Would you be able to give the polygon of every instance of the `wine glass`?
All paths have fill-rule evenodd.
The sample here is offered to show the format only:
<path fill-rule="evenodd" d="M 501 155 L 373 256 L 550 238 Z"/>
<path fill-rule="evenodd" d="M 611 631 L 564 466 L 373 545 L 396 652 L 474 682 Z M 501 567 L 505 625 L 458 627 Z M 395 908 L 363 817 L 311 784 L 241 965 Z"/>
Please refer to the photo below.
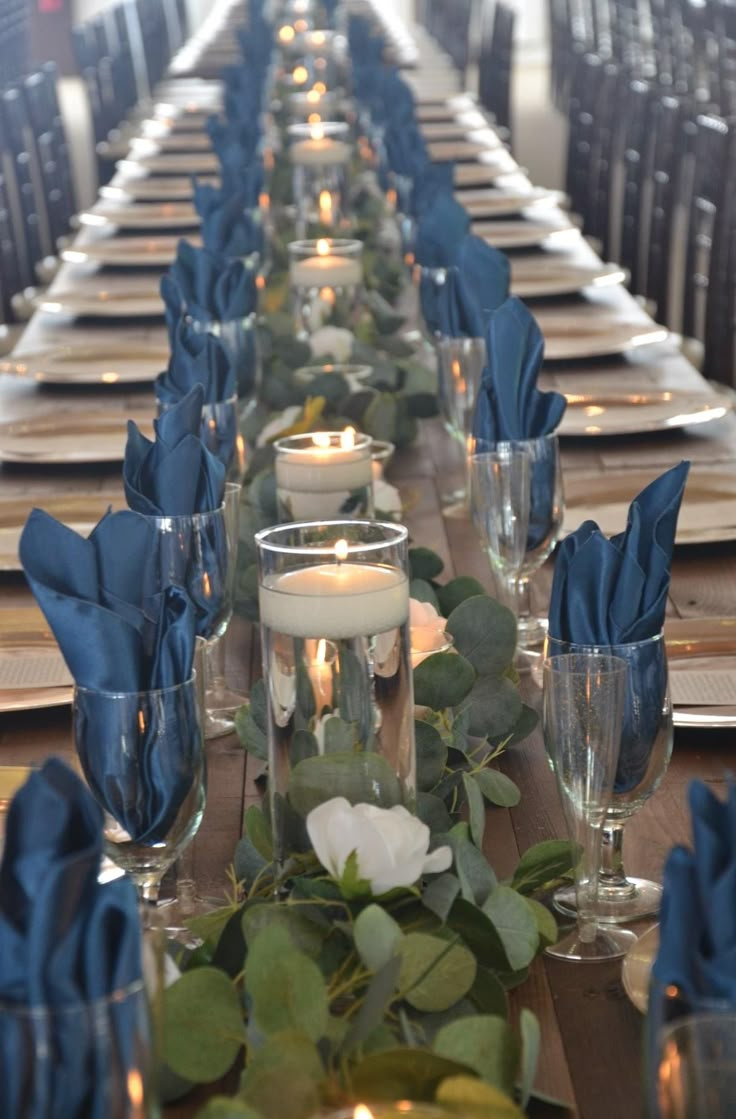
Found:
<path fill-rule="evenodd" d="M 673 726 L 664 635 L 660 633 L 643 641 L 610 645 L 597 645 L 567 642 L 547 636 L 546 654 L 583 653 L 615 656 L 624 660 L 628 665 L 621 746 L 612 799 L 603 828 L 599 911 L 601 920 L 614 923 L 627 923 L 658 912 L 663 889 L 660 884 L 642 878 L 629 878 L 625 872 L 623 850 L 624 826 L 627 820 L 638 811 L 657 789 L 668 766 L 673 744 Z M 572 890 L 562 888 L 555 893 L 555 903 L 560 912 L 574 915 L 575 901 Z"/>
<path fill-rule="evenodd" d="M 505 591 L 505 596 L 513 608 L 517 600 L 516 584 L 520 576 L 524 560 L 529 527 L 530 505 L 530 479 L 531 459 L 526 449 L 512 444 L 499 444 L 495 450 L 471 457 L 471 483 L 473 516 L 476 527 L 486 548 L 493 570 L 498 576 Z"/>
<path fill-rule="evenodd" d="M 468 505 L 469 484 L 468 480 L 470 455 L 474 447 L 472 428 L 476 399 L 486 356 L 485 340 L 481 338 L 442 336 L 436 340 L 438 359 L 440 405 L 446 428 L 453 439 L 459 455 L 464 482 L 452 491 L 442 495 L 442 500 L 450 506 L 459 506 L 465 513 Z"/>
<path fill-rule="evenodd" d="M 474 519 L 490 555 L 490 546 L 483 527 L 496 516 L 489 504 L 493 496 L 488 484 L 483 482 L 494 460 L 484 457 L 506 451 L 510 462 L 514 453 L 525 453 L 529 458 L 528 530 L 522 566 L 513 581 L 507 581 L 505 585 L 507 595 L 517 618 L 519 647 L 527 652 L 543 645 L 546 629 L 546 620 L 531 613 L 529 589 L 529 580 L 551 554 L 560 535 L 564 512 L 564 496 L 558 438 L 554 433 L 535 438 L 490 444 L 481 439 L 476 440 L 476 451 L 471 460 L 472 485 L 476 487 L 473 495 Z"/>
<path fill-rule="evenodd" d="M 580 653 L 554 656 L 545 661 L 543 679 L 543 729 L 545 745 L 552 760 L 570 838 L 581 850 L 575 868 L 575 884 L 577 928 L 556 944 L 545 949 L 551 956 L 573 961 L 591 961 L 616 958 L 624 954 L 635 940 L 634 935 L 626 930 L 601 928 L 598 922 L 598 895 L 601 831 L 612 794 L 620 743 L 627 663 L 613 656 Z"/>
<path fill-rule="evenodd" d="M 206 770 L 203 732 L 197 702 L 194 676 L 189 681 L 152 691 L 114 693 L 76 686 L 74 694 L 73 725 L 75 745 L 87 784 L 104 811 L 105 850 L 114 863 L 131 875 L 142 902 L 156 903 L 163 875 L 193 838 L 203 817 L 206 795 Z"/>
<path fill-rule="evenodd" d="M 736 1013 L 703 1013 L 682 1018 L 664 1029 L 660 1034 L 659 1057 L 656 1073 L 656 1095 L 658 1119 L 732 1119 L 736 1097 Z"/>

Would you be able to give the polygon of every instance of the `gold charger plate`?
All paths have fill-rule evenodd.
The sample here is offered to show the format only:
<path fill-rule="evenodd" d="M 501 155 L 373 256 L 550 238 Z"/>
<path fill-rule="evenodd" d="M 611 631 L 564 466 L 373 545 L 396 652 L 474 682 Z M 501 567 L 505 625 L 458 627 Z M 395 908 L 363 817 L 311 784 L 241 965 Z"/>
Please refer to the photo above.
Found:
<path fill-rule="evenodd" d="M 670 430 L 713 421 L 726 415 L 734 406 L 729 398 L 711 393 L 675 391 L 658 392 L 578 394 L 566 393 L 568 405 L 559 428 L 559 434 L 566 436 L 617 436 Z"/>
<path fill-rule="evenodd" d="M 565 518 L 562 533 L 574 531 L 582 521 L 589 519 L 596 521 L 605 535 L 610 536 L 624 531 L 630 501 L 659 473 L 654 467 L 649 471 L 639 469 L 620 474 L 610 473 L 596 475 L 572 473 L 565 476 Z M 678 522 L 676 544 L 681 545 L 736 540 L 736 473 L 728 473 L 722 470 L 705 470 L 691 468 L 686 486 Z"/>
<path fill-rule="evenodd" d="M 512 293 L 523 299 L 574 294 L 587 287 L 615 286 L 627 282 L 628 272 L 616 264 L 608 263 L 593 266 L 566 264 L 553 259 L 547 260 L 536 256 L 529 260 L 521 259 L 511 261 L 511 287 Z"/>
<path fill-rule="evenodd" d="M 220 165 L 217 155 L 213 152 L 190 153 L 172 152 L 164 152 L 156 154 L 137 155 L 131 151 L 127 157 L 116 164 L 116 168 L 122 173 L 143 171 L 159 174 L 183 174 L 218 173 Z"/>
<path fill-rule="evenodd" d="M 107 237 L 86 245 L 81 245 L 63 251 L 61 255 L 64 261 L 70 263 L 95 263 L 105 266 L 119 267 L 140 266 L 162 266 L 171 264 L 175 258 L 180 237 L 172 235 L 168 236 L 164 235 L 156 237 Z M 191 237 L 190 242 L 201 246 L 201 238 Z"/>
<path fill-rule="evenodd" d="M 508 216 L 559 203 L 561 198 L 559 192 L 538 188 L 525 191 L 510 191 L 477 189 L 465 191 L 455 198 L 464 206 L 472 220 Z"/>
<path fill-rule="evenodd" d="M 122 349 L 115 343 L 115 354 L 111 353 L 111 347 L 60 346 L 0 360 L 0 372 L 28 378 L 44 383 L 60 385 L 105 385 L 152 382 L 168 362 L 170 354 L 168 348 L 146 347 Z"/>
<path fill-rule="evenodd" d="M 665 623 L 665 634 L 670 678 L 674 679 L 678 672 L 688 671 L 711 672 L 722 670 L 726 661 L 726 671 L 736 672 L 736 617 L 668 619 Z M 676 726 L 696 728 L 733 728 L 736 724 L 736 706 L 723 704 L 701 704 L 693 706 L 674 706 L 673 719 Z"/>
<path fill-rule="evenodd" d="M 627 996 L 640 1013 L 645 1014 L 647 1009 L 650 975 L 659 948 L 659 925 L 655 924 L 643 933 L 629 949 L 624 958 L 622 965 L 622 982 Z"/>
<path fill-rule="evenodd" d="M 427 151 L 430 158 L 433 162 L 453 161 L 459 163 L 472 163 L 478 161 L 492 165 L 496 164 L 509 166 L 515 169 L 516 165 L 513 158 L 494 133 L 489 133 L 489 137 L 481 140 L 471 140 L 441 141 L 427 143 Z M 490 136 L 494 137 L 495 142 L 490 140 Z"/>
<path fill-rule="evenodd" d="M 55 295 L 40 297 L 33 303 L 37 309 L 52 314 L 66 314 L 88 317 L 100 317 L 131 318 L 156 316 L 164 317 L 164 305 L 159 291 L 155 289 L 148 294 L 137 289 L 129 290 L 100 290 L 94 293 L 85 293 L 65 292 Z"/>
<path fill-rule="evenodd" d="M 0 609 L 0 652 L 5 656 L 52 656 L 58 648 L 53 634 L 37 606 Z M 8 712 L 39 709 L 70 704 L 73 697 L 73 687 L 69 685 L 48 687 L 0 688 L 0 712 Z"/>
<path fill-rule="evenodd" d="M 204 130 L 170 133 L 169 134 L 149 126 L 140 138 L 135 138 L 131 141 L 130 148 L 131 155 L 135 156 L 138 148 L 147 145 L 144 154 L 148 153 L 148 145 L 153 142 L 160 153 L 179 152 L 193 152 L 212 151 L 212 146 L 210 137 Z"/>
<path fill-rule="evenodd" d="M 554 315 L 547 317 L 540 311 L 536 316 L 545 338 L 545 361 L 569 361 L 618 354 L 628 350 L 665 342 L 668 337 L 668 329 L 653 323 L 627 323 L 600 316 L 592 316 L 587 320 L 580 315 L 575 321 Z"/>
<path fill-rule="evenodd" d="M 191 200 L 193 196 L 192 180 L 189 176 L 172 176 L 135 177 L 104 186 L 100 190 L 100 197 L 116 202 L 131 202 L 182 201 Z M 199 177 L 199 182 L 219 187 L 219 179 L 212 176 Z"/>
<path fill-rule="evenodd" d="M 471 223 L 471 232 L 496 248 L 503 249 L 528 248 L 547 242 L 567 241 L 580 237 L 579 229 L 564 215 L 558 218 L 543 220 L 533 218 L 513 220 L 475 221 Z"/>
<path fill-rule="evenodd" d="M 21 570 L 18 549 L 21 533 L 31 508 L 39 507 L 81 534 L 87 535 L 106 512 L 111 505 L 115 508 L 125 508 L 124 496 L 97 493 L 85 494 L 49 494 L 39 493 L 15 498 L 0 498 L 0 572 L 12 572 Z M 2 650 L 2 638 L 0 633 L 0 650 Z M 0 617 L 7 612 L 0 610 Z"/>
<path fill-rule="evenodd" d="M 166 202 L 141 202 L 134 205 L 119 207 L 104 204 L 90 211 L 79 214 L 79 223 L 95 228 L 144 229 L 198 228 L 202 221 L 190 202 L 164 201 Z"/>
<path fill-rule="evenodd" d="M 461 191 L 465 188 L 472 188 L 488 186 L 501 177 L 511 174 L 519 170 L 513 159 L 509 156 L 507 160 L 495 164 L 478 162 L 463 164 L 456 164 L 454 171 L 454 188 Z M 462 194 L 457 200 L 462 204 Z"/>
<path fill-rule="evenodd" d="M 119 462 L 123 460 L 126 440 L 128 415 L 123 412 L 81 411 L 58 411 L 0 423 L 0 462 L 52 464 L 69 464 L 103 462 Z M 152 436 L 151 416 L 149 412 L 146 416 L 133 417 L 146 435 Z"/>

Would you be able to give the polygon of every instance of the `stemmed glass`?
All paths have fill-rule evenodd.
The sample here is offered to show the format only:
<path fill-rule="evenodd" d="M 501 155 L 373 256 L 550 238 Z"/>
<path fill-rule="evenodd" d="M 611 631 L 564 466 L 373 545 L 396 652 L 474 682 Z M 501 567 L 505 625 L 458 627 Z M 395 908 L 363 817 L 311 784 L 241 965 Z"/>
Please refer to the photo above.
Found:
<path fill-rule="evenodd" d="M 577 903 L 577 929 L 546 950 L 551 956 L 573 961 L 592 961 L 616 958 L 624 954 L 635 940 L 633 933 L 614 928 L 600 928 L 598 921 L 598 894 L 601 830 L 611 798 L 621 736 L 627 664 L 616 657 L 580 653 L 555 656 L 545 660 L 543 682 L 543 729 L 545 745 L 552 760 L 570 838 L 581 850 L 575 869 L 575 892 Z"/>
<path fill-rule="evenodd" d="M 518 487 L 505 483 L 509 499 L 515 494 L 522 504 L 516 508 L 516 519 L 521 520 L 528 504 L 528 526 L 522 562 L 511 578 L 503 579 L 506 596 L 517 618 L 519 647 L 524 650 L 534 649 L 543 643 L 546 631 L 546 620 L 532 614 L 529 593 L 529 580 L 551 554 L 560 534 L 564 512 L 564 499 L 558 439 L 556 435 L 551 434 L 532 439 L 501 442 L 484 446 L 482 440 L 477 441 L 476 450 L 471 459 L 471 482 L 473 517 L 482 540 L 488 551 L 493 569 L 498 570 L 494 556 L 492 527 L 499 516 L 508 517 L 508 512 L 498 510 L 498 483 L 493 480 L 501 472 L 519 474 L 518 458 L 529 459 L 527 490 L 524 494 Z"/>
<path fill-rule="evenodd" d="M 599 911 L 601 920 L 614 923 L 627 923 L 658 912 L 663 889 L 660 884 L 642 878 L 629 878 L 625 872 L 623 852 L 624 825 L 656 791 L 668 766 L 673 744 L 673 726 L 664 635 L 660 634 L 639 642 L 608 645 L 571 643 L 548 637 L 545 648 L 548 656 L 569 653 L 581 653 L 616 656 L 628 664 L 621 745 L 613 795 L 603 828 Z M 573 891 L 563 888 L 555 893 L 555 904 L 561 912 L 572 915 L 576 909 Z"/>
<path fill-rule="evenodd" d="M 493 571 L 498 575 L 513 608 L 516 603 L 516 587 L 523 565 L 529 528 L 531 459 L 526 449 L 509 444 L 499 444 L 495 450 L 481 455 L 473 455 L 471 461 L 471 482 L 473 515 L 476 527 L 487 550 Z"/>
<path fill-rule="evenodd" d="M 472 428 L 476 399 L 486 357 L 486 347 L 484 338 L 441 336 L 436 341 L 438 361 L 440 405 L 446 428 L 453 439 L 459 454 L 463 476 L 462 484 L 449 493 L 442 495 L 442 501 L 448 503 L 447 513 L 452 511 L 453 506 L 459 506 L 466 514 L 469 498 L 469 474 L 470 456 L 474 447 Z"/>
<path fill-rule="evenodd" d="M 206 771 L 203 733 L 197 703 L 194 677 L 187 682 L 157 690 L 134 693 L 104 692 L 77 686 L 74 695 L 73 724 L 75 745 L 88 786 L 105 812 L 104 832 L 107 855 L 132 877 L 142 902 L 156 903 L 163 875 L 193 838 L 201 821 L 205 806 Z"/>
<path fill-rule="evenodd" d="M 659 1061 L 656 1072 L 657 1119 L 732 1119 L 736 1097 L 736 1016 L 732 1013 L 703 1013 L 682 1018 L 663 1030 L 660 1036 Z"/>

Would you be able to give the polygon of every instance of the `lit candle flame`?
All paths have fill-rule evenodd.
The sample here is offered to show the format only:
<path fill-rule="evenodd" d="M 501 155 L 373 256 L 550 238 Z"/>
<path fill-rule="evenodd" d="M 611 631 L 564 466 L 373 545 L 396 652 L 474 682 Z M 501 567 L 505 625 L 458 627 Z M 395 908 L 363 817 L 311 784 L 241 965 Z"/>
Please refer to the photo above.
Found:
<path fill-rule="evenodd" d="M 132 1069 L 128 1072 L 127 1079 L 127 1092 L 130 1103 L 133 1110 L 132 1115 L 136 1118 L 143 1115 L 144 1092 L 142 1076 L 138 1069 Z"/>
<path fill-rule="evenodd" d="M 313 90 L 318 93 L 322 94 L 326 93 L 327 89 L 326 84 L 323 82 L 319 81 L 314 83 Z"/>
<path fill-rule="evenodd" d="M 320 114 L 315 112 L 316 113 L 310 113 L 308 117 L 308 123 L 312 124 L 316 124 L 321 123 L 322 118 Z"/>
<path fill-rule="evenodd" d="M 340 539 L 335 543 L 334 552 L 335 556 L 338 563 L 346 559 L 349 553 L 349 547 L 347 541 L 344 539 Z M 365 1112 L 370 1116 L 371 1114 L 366 1107 Z M 367 1116 L 363 1115 L 363 1119 L 367 1119 Z"/>
<path fill-rule="evenodd" d="M 203 592 L 205 599 L 209 599 L 212 593 L 210 580 L 208 572 L 204 571 L 202 578 L 202 584 Z"/>
<path fill-rule="evenodd" d="M 300 33 L 306 32 L 308 28 L 308 24 L 306 20 L 302 19 L 297 19 L 294 24 L 294 29 Z"/>
<path fill-rule="evenodd" d="M 321 190 L 319 197 L 319 213 L 320 223 L 324 225 L 331 225 L 333 218 L 333 207 L 332 196 L 328 190 Z"/>
<path fill-rule="evenodd" d="M 315 663 L 320 664 L 324 664 L 326 660 L 327 650 L 327 643 L 324 638 L 320 638 L 318 642 L 315 658 Z"/>
<path fill-rule="evenodd" d="M 257 290 L 263 290 L 266 286 L 266 277 L 260 273 L 256 278 L 255 282 Z"/>
<path fill-rule="evenodd" d="M 259 194 L 258 203 L 260 209 L 267 211 L 270 209 L 270 197 L 268 193 L 264 191 Z"/>
<path fill-rule="evenodd" d="M 307 69 L 303 66 L 297 66 L 294 70 L 292 75 L 293 79 L 296 84 L 302 84 L 307 81 L 309 75 Z"/>
<path fill-rule="evenodd" d="M 324 130 L 321 123 L 312 127 L 310 135 L 313 140 L 320 140 L 324 139 Z"/>
<path fill-rule="evenodd" d="M 319 298 L 328 306 L 334 306 L 336 302 L 336 296 L 334 290 L 328 287 L 322 287 L 319 292 Z"/>
<path fill-rule="evenodd" d="M 324 238 L 317 239 L 316 248 L 317 254 L 320 256 L 327 256 L 330 251 L 330 244 L 328 239 Z"/>
<path fill-rule="evenodd" d="M 146 730 L 146 723 L 145 714 L 143 710 L 139 708 L 138 715 L 139 732 L 143 735 Z"/>
<path fill-rule="evenodd" d="M 326 38 L 324 32 L 319 31 L 315 31 L 312 36 L 312 43 L 315 45 L 323 45 Z"/>
<path fill-rule="evenodd" d="M 306 100 L 311 104 L 318 104 L 321 99 L 321 92 L 315 87 L 306 93 Z"/>
<path fill-rule="evenodd" d="M 295 29 L 290 25 L 285 25 L 280 28 L 278 34 L 279 40 L 284 43 L 293 41 L 295 37 Z"/>
<path fill-rule="evenodd" d="M 317 432 L 312 435 L 312 440 L 314 445 L 322 449 L 328 449 L 331 445 L 331 441 L 329 433 L 325 432 Z"/>
<path fill-rule="evenodd" d="M 352 426 L 348 426 L 341 434 L 341 440 L 340 440 L 342 449 L 349 450 L 353 449 L 355 446 L 355 439 L 356 431 Z"/>

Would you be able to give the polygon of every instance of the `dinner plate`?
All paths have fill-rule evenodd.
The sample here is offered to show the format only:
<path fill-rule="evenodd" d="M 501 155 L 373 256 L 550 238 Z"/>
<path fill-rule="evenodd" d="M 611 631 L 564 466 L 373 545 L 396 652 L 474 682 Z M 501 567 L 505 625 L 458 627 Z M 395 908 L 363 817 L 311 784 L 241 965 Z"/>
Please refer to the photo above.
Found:
<path fill-rule="evenodd" d="M 123 181 L 103 186 L 100 190 L 101 197 L 115 202 L 182 201 L 191 200 L 193 193 L 192 179 L 188 176 L 145 176 L 124 179 Z M 219 187 L 219 179 L 212 177 L 199 177 L 198 182 Z"/>
<path fill-rule="evenodd" d="M 57 411 L 31 417 L 0 423 L 0 462 L 55 464 L 67 464 L 123 461 L 127 436 L 127 416 L 125 412 L 97 411 Z M 151 416 L 149 412 L 146 416 L 134 417 L 147 436 L 152 436 Z"/>
<path fill-rule="evenodd" d="M 212 150 L 211 140 L 206 131 L 179 132 L 171 133 L 151 128 L 148 133 L 130 140 L 130 151 L 134 158 L 139 150 L 144 154 L 150 154 L 150 144 L 154 144 L 159 153 L 178 152 L 208 152 Z"/>
<path fill-rule="evenodd" d="M 703 700 L 710 700 L 709 690 L 714 687 L 716 696 L 720 685 L 718 678 L 721 673 L 725 674 L 725 683 L 729 690 L 729 697 L 736 681 L 736 617 L 668 619 L 665 624 L 665 633 L 669 670 L 673 691 L 673 702 L 678 693 L 677 678 L 679 674 L 691 673 L 698 674 L 690 680 L 689 693 L 695 688 Z M 732 728 L 736 726 L 736 703 L 707 703 L 686 704 L 682 703 L 673 705 L 673 720 L 676 726 L 700 728 Z"/>
<path fill-rule="evenodd" d="M 55 638 L 38 606 L 27 606 L 0 610 L 0 664 L 13 665 L 15 675 L 20 666 L 29 682 L 21 687 L 0 687 L 0 712 L 7 712 L 38 709 L 69 704 L 73 697 L 73 688 L 61 662 Z M 39 685 L 31 682 L 34 678 L 43 682 L 45 667 L 51 667 L 52 677 L 65 682 L 49 686 Z"/>
<path fill-rule="evenodd" d="M 513 294 L 523 299 L 574 294 L 588 287 L 599 287 L 620 285 L 628 280 L 628 272 L 616 264 L 584 265 L 565 264 L 553 259 L 545 260 L 536 256 L 532 259 L 511 260 L 511 289 Z"/>
<path fill-rule="evenodd" d="M 69 263 L 95 263 L 110 267 L 145 266 L 165 266 L 171 264 L 175 259 L 180 237 L 173 235 L 155 237 L 108 237 L 92 243 L 65 250 L 61 254 L 63 260 Z M 201 245 L 201 239 L 197 237 L 187 238 L 192 244 Z"/>
<path fill-rule="evenodd" d="M 66 292 L 37 299 L 34 304 L 37 309 L 52 314 L 66 314 L 88 317 L 122 318 L 159 316 L 163 317 L 164 305 L 158 289 L 146 294 L 136 289 L 116 291 L 103 289 L 95 293 L 82 293 Z"/>
<path fill-rule="evenodd" d="M 539 245 L 545 242 L 556 243 L 580 237 L 579 229 L 564 216 L 555 219 L 546 220 L 528 219 L 488 221 L 475 221 L 471 223 L 471 232 L 494 247 L 501 249 L 527 248 Z"/>
<path fill-rule="evenodd" d="M 500 217 L 516 214 L 546 205 L 558 204 L 561 198 L 560 192 L 537 188 L 525 191 L 477 190 L 466 190 L 455 198 L 465 208 L 472 220 Z"/>
<path fill-rule="evenodd" d="M 577 528 L 584 520 L 591 519 L 597 522 L 604 534 L 611 536 L 624 530 L 630 501 L 657 475 L 656 467 L 648 471 L 638 469 L 623 473 L 587 474 L 567 473 L 565 479 L 565 516 L 563 532 L 568 533 Z M 699 469 L 692 466 L 687 482 L 678 521 L 676 543 L 680 545 L 736 540 L 736 474 L 716 469 Z"/>
<path fill-rule="evenodd" d="M 456 164 L 454 171 L 454 185 L 456 190 L 466 188 L 488 186 L 498 178 L 515 172 L 520 169 L 509 155 L 508 159 L 494 163 L 478 163 Z M 462 204 L 462 194 L 458 199 Z"/>
<path fill-rule="evenodd" d="M 550 361 L 568 361 L 617 354 L 633 349 L 666 341 L 668 337 L 667 329 L 656 324 L 618 322 L 604 316 L 590 316 L 588 320 L 579 315 L 576 320 L 556 315 L 546 317 L 540 312 L 536 316 L 545 338 L 545 360 Z"/>
<path fill-rule="evenodd" d="M 218 173 L 220 165 L 218 158 L 214 151 L 195 153 L 167 152 L 137 155 L 132 152 L 124 159 L 117 162 L 116 167 L 122 174 L 144 170 L 149 173 L 181 175 L 185 174 Z"/>
<path fill-rule="evenodd" d="M 96 228 L 145 229 L 194 228 L 201 224 L 201 219 L 190 202 L 141 202 L 134 205 L 119 207 L 104 205 L 79 214 L 80 224 Z"/>
<path fill-rule="evenodd" d="M 21 570 L 18 551 L 20 536 L 31 506 L 38 506 L 76 531 L 86 536 L 105 513 L 110 505 L 120 508 L 126 507 L 122 492 L 118 495 L 97 492 L 64 494 L 42 493 L 20 497 L 0 498 L 0 572 L 11 572 Z M 0 628 L 0 652 L 3 647 Z M 0 611 L 0 621 L 6 611 Z"/>
<path fill-rule="evenodd" d="M 626 994 L 638 1011 L 645 1015 L 647 1009 L 648 1001 L 650 974 L 659 948 L 659 925 L 655 924 L 645 931 L 628 950 L 622 962 L 622 981 Z"/>
<path fill-rule="evenodd" d="M 515 163 L 496 135 L 489 130 L 487 137 L 484 129 L 483 139 L 471 140 L 440 141 L 427 143 L 427 151 L 431 160 L 435 162 L 453 161 L 458 163 L 471 162 L 481 159 L 486 160 L 492 164 L 496 162 L 509 164 L 515 168 Z"/>
<path fill-rule="evenodd" d="M 562 436 L 617 436 L 669 430 L 720 419 L 734 407 L 729 398 L 711 393 L 676 391 L 654 392 L 628 393 L 607 392 L 588 394 L 566 393 L 568 405 L 558 430 Z"/>
<path fill-rule="evenodd" d="M 169 133 L 180 132 L 200 132 L 205 129 L 212 111 L 202 110 L 194 106 L 181 108 L 170 104 L 160 103 L 154 107 L 154 116 L 142 121 L 144 136 L 149 127 L 158 130 L 164 127 Z"/>
<path fill-rule="evenodd" d="M 167 364 L 170 354 L 168 348 L 145 347 L 122 347 L 115 343 L 113 353 L 109 344 L 105 346 L 61 346 L 0 360 L 0 372 L 29 378 L 43 383 L 61 385 L 108 385 L 153 382 L 158 374 Z"/>

